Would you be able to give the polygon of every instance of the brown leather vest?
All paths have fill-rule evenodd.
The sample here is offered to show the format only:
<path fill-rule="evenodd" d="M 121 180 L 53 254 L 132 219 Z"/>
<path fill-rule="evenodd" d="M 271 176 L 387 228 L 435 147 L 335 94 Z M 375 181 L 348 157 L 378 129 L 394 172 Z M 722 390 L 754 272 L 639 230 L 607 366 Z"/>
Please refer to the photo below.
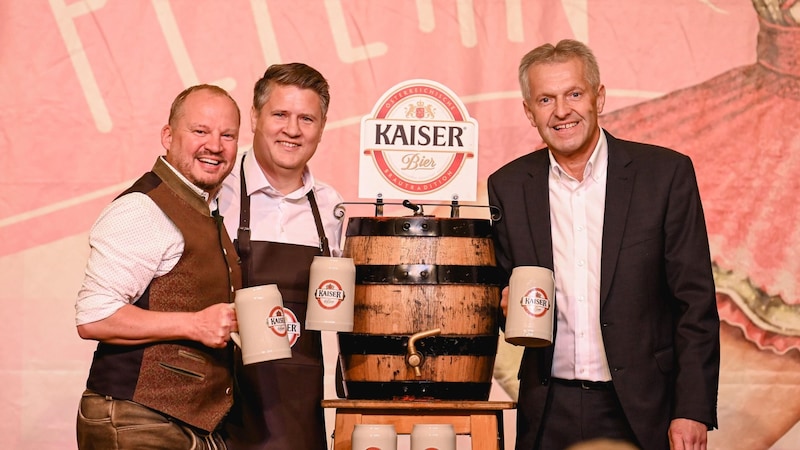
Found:
<path fill-rule="evenodd" d="M 192 341 L 176 341 L 134 346 L 126 346 L 98 343 L 86 387 L 101 394 L 137 402 L 202 430 L 214 431 L 232 406 L 232 357 L 231 348 L 213 349 Z M 235 251 L 220 218 L 207 216 L 208 207 L 204 200 L 193 192 L 159 159 L 151 172 L 146 173 L 124 193 L 141 192 L 149 196 L 175 224 L 184 237 L 184 251 L 176 266 L 168 273 L 152 280 L 146 291 L 133 305 L 153 311 L 198 311 L 216 303 L 233 301 L 233 290 L 241 288 L 241 274 Z"/>

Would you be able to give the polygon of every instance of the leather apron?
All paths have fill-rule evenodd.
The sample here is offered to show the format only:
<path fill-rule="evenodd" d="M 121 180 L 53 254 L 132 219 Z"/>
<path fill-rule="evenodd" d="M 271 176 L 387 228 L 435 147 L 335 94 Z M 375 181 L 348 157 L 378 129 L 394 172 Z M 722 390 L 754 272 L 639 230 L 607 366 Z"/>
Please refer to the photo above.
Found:
<path fill-rule="evenodd" d="M 320 239 L 319 247 L 264 241 L 251 241 L 249 227 L 250 211 L 242 160 L 240 226 L 234 243 L 241 259 L 243 287 L 267 284 L 277 284 L 287 311 L 287 325 L 292 346 L 292 358 L 242 365 L 241 353 L 237 351 L 235 374 L 237 386 L 233 409 L 226 423 L 226 443 L 229 450 L 327 450 L 324 415 L 321 403 L 323 396 L 323 357 L 320 331 L 305 330 L 305 324 L 310 267 L 314 256 L 331 256 L 313 189 L 307 195 Z"/>

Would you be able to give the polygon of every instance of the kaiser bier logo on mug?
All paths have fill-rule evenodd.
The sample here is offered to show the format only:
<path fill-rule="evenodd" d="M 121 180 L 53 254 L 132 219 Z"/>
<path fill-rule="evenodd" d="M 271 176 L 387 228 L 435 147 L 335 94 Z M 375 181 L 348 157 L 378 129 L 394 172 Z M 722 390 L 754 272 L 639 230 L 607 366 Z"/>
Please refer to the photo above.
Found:
<path fill-rule="evenodd" d="M 355 266 L 352 258 L 338 257 L 315 256 L 311 265 L 309 287 L 307 302 L 307 314 L 305 324 L 308 330 L 317 330 L 352 332 L 354 323 Z"/>
<path fill-rule="evenodd" d="M 509 283 L 508 308 L 505 331 L 505 340 L 511 344 L 532 347 L 542 347 L 550 345 L 553 339 L 554 281 L 554 275 L 552 270 L 543 267 L 531 266 L 518 266 L 513 269 Z"/>

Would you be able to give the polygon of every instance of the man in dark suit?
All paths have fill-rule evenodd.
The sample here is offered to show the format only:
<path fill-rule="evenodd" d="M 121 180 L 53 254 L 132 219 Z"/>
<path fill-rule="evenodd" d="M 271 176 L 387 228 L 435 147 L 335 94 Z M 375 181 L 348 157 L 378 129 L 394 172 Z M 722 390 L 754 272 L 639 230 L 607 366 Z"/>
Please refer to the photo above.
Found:
<path fill-rule="evenodd" d="M 509 163 L 490 176 L 488 184 L 489 203 L 502 208 L 502 218 L 494 223 L 498 265 L 509 274 L 515 266 L 542 266 L 555 270 L 555 317 L 553 346 L 526 349 L 521 363 L 517 426 L 517 449 L 560 449 L 591 438 L 623 439 L 645 449 L 706 449 L 707 430 L 715 428 L 719 364 L 719 326 L 706 225 L 691 159 L 666 148 L 620 140 L 600 128 L 597 120 L 606 99 L 597 63 L 590 49 L 578 41 L 565 40 L 536 48 L 523 57 L 518 71 L 525 113 L 548 146 Z M 505 313 L 509 300 L 504 288 L 502 304 Z"/>

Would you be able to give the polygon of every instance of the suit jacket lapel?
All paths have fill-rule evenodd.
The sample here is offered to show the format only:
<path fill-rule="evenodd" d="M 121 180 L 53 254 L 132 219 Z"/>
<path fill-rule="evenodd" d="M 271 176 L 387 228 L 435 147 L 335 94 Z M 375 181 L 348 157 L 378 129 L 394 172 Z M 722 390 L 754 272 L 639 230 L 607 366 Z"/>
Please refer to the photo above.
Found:
<path fill-rule="evenodd" d="M 523 263 L 541 266 L 553 269 L 553 256 L 548 184 L 550 164 L 548 150 L 544 149 L 534 153 L 535 158 L 530 168 L 530 177 L 523 185 L 523 197 L 525 212 L 527 214 L 533 254 L 530 261 Z M 535 359 L 528 359 L 530 361 L 535 361 L 540 379 L 547 380 L 551 371 L 553 356 L 553 345 L 533 353 L 533 349 L 526 349 L 525 354 L 530 358 L 531 353 L 535 354 Z M 557 333 L 557 327 L 555 323 L 553 332 Z M 557 298 L 554 313 L 557 314 Z"/>
<path fill-rule="evenodd" d="M 523 187 L 524 191 L 524 206 L 529 219 L 528 223 L 534 252 L 535 264 L 553 269 L 552 237 L 550 223 L 548 178 L 549 164 L 548 150 L 542 150 L 535 153 L 536 159 L 530 170 L 530 177 Z"/>
<path fill-rule="evenodd" d="M 600 304 L 602 307 L 607 298 L 614 275 L 621 245 L 632 192 L 635 170 L 630 166 L 631 160 L 625 149 L 624 144 L 606 132 L 608 144 L 608 167 L 602 244 L 601 267 Z"/>

